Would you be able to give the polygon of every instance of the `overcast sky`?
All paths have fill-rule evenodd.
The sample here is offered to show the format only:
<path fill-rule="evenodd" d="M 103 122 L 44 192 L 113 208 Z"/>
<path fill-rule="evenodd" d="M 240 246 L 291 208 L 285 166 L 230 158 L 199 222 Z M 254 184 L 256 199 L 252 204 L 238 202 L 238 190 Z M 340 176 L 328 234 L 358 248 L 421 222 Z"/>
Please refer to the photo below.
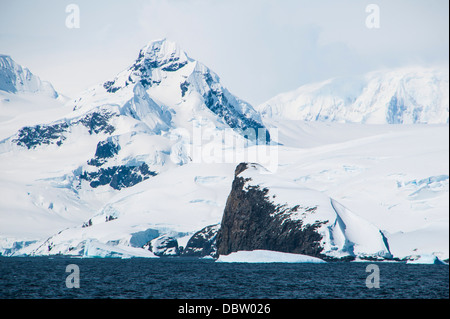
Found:
<path fill-rule="evenodd" d="M 445 0 L 311 0 L 307 1 L 259 0 L 156 0 L 152 1 L 130 0 L 126 1 L 98 0 L 93 1 L 75 0 L 0 0 L 0 53 L 7 54 L 42 78 L 51 82 L 57 90 L 71 97 L 91 86 L 110 79 L 133 63 L 141 47 L 153 39 L 166 38 L 179 43 L 189 56 L 204 63 L 220 76 L 223 84 L 234 94 L 254 105 L 259 104 L 279 93 L 294 89 L 304 84 L 342 75 L 359 74 L 378 69 L 415 65 L 441 65 L 448 68 L 449 44 L 449 2 Z M 80 10 L 80 29 L 66 28 L 66 5 L 76 3 Z M 366 6 L 372 3 L 379 6 L 380 28 L 366 28 Z"/>

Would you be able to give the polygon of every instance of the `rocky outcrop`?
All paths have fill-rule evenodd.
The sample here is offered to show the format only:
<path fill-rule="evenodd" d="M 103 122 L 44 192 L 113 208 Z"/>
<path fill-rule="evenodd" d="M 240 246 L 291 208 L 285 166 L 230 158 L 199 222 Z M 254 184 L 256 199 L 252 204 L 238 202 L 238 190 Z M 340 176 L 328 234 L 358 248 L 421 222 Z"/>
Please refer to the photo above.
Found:
<path fill-rule="evenodd" d="M 52 144 L 56 144 L 60 146 L 66 138 L 64 133 L 68 131 L 69 127 L 67 123 L 63 122 L 50 125 L 38 125 L 30 127 L 24 127 L 20 129 L 17 135 L 17 138 L 13 139 L 12 142 L 20 146 L 32 149 L 43 144 L 48 145 Z"/>
<path fill-rule="evenodd" d="M 80 180 L 86 180 L 93 189 L 103 185 L 108 185 L 117 190 L 118 190 L 132 186 L 158 174 L 155 172 L 150 170 L 148 165 L 145 163 L 138 165 L 117 165 L 111 166 L 105 165 L 109 159 L 114 158 L 119 152 L 121 148 L 116 139 L 108 138 L 107 140 L 98 142 L 94 158 L 90 159 L 86 164 L 99 168 L 96 170 L 83 171 L 79 176 Z"/>
<path fill-rule="evenodd" d="M 213 225 L 207 226 L 201 230 L 195 233 L 189 240 L 181 255 L 181 256 L 186 257 L 203 257 L 207 256 L 216 257 L 217 255 L 217 247 L 216 242 L 217 234 L 220 228 L 220 224 Z"/>
<path fill-rule="evenodd" d="M 259 249 L 301 254 L 323 258 L 320 242 L 322 236 L 317 232 L 317 228 L 326 221 L 318 221 L 313 224 L 303 225 L 302 220 L 295 220 L 289 219 L 290 212 L 298 211 L 299 206 L 289 207 L 273 204 L 268 197 L 268 189 L 257 186 L 251 186 L 244 190 L 246 179 L 238 175 L 248 167 L 245 162 L 237 166 L 231 192 L 228 198 L 217 240 L 218 254 L 225 255 L 241 250 L 254 250 Z M 307 211 L 312 214 L 318 207 L 308 207 Z"/>
<path fill-rule="evenodd" d="M 142 163 L 140 166 L 135 165 L 129 166 L 124 165 L 101 168 L 98 171 L 90 172 L 85 171 L 78 177 L 82 180 L 86 180 L 92 188 L 96 188 L 100 186 L 107 185 L 117 190 L 124 188 L 130 187 L 147 179 L 152 176 L 158 175 L 155 172 L 151 171 L 146 163 Z"/>
<path fill-rule="evenodd" d="M 80 124 L 87 128 L 90 135 L 103 133 L 106 134 L 112 134 L 116 129 L 109 123 L 112 117 L 117 115 L 107 111 L 94 111 L 80 118 L 69 121 L 62 120 L 55 123 L 31 126 L 26 126 L 19 130 L 17 134 L 13 137 L 12 142 L 22 147 L 26 147 L 28 149 L 35 149 L 37 146 L 54 144 L 61 146 L 72 128 Z"/>
<path fill-rule="evenodd" d="M 297 184 L 267 173 L 261 165 L 255 164 L 242 163 L 237 166 L 231 192 L 228 197 L 216 243 L 218 255 L 227 255 L 233 252 L 248 250 L 267 250 L 307 255 L 328 260 L 348 260 L 356 257 L 365 258 L 391 258 L 386 239 L 376 227 L 354 214 L 332 199 L 317 191 L 303 188 Z"/>
<path fill-rule="evenodd" d="M 104 141 L 100 141 L 97 145 L 95 155 L 95 157 L 88 161 L 88 165 L 96 166 L 98 167 L 103 165 L 108 159 L 113 157 L 118 154 L 118 152 L 120 149 L 120 145 L 114 141 L 110 139 Z"/>
<path fill-rule="evenodd" d="M 157 256 L 161 257 L 178 256 L 180 252 L 178 245 L 177 239 L 173 237 L 167 235 L 163 235 L 154 239 L 147 243 L 144 247 L 152 252 Z"/>

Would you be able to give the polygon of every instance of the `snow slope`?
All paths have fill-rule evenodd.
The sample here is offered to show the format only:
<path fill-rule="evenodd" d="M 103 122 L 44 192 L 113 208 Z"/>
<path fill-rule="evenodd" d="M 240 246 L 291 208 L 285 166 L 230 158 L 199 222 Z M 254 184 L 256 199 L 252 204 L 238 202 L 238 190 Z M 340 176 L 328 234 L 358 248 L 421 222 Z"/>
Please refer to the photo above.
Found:
<path fill-rule="evenodd" d="M 225 204 L 230 188 L 235 165 L 215 164 L 208 165 L 188 164 L 170 170 L 127 189 L 123 189 L 110 199 L 94 215 L 75 226 L 64 229 L 45 239 L 20 251 L 21 254 L 44 255 L 60 254 L 77 255 L 84 255 L 86 243 L 92 240 L 113 248 L 119 245 L 140 248 L 153 239 L 161 235 L 167 235 L 178 239 L 179 244 L 186 243 L 190 236 L 206 225 L 215 224 L 220 222 Z"/>
<path fill-rule="evenodd" d="M 334 78 L 323 82 L 305 85 L 293 91 L 280 94 L 257 107 L 264 118 L 333 122 L 346 122 L 376 124 L 448 123 L 449 115 L 449 77 L 448 68 L 434 68 L 410 67 L 408 68 L 372 72 L 363 76 L 343 77 Z"/>
<path fill-rule="evenodd" d="M 16 93 L 9 93 L 4 91 L 0 91 L 0 141 L 13 135 L 19 130 L 25 126 L 31 126 L 43 123 L 51 122 L 62 118 L 71 112 L 71 107 L 65 104 L 65 100 L 63 96 L 59 95 L 56 99 L 49 96 L 26 92 Z"/>
<path fill-rule="evenodd" d="M 388 239 L 391 253 L 396 257 L 403 258 L 410 255 L 434 254 L 441 259 L 448 259 L 449 215 L 449 129 L 448 125 L 374 125 L 326 123 L 277 120 L 266 124 L 279 126 L 279 141 L 285 145 L 279 147 L 279 165 L 277 175 L 292 179 L 299 185 L 318 190 L 337 200 L 351 210 L 381 229 Z"/>

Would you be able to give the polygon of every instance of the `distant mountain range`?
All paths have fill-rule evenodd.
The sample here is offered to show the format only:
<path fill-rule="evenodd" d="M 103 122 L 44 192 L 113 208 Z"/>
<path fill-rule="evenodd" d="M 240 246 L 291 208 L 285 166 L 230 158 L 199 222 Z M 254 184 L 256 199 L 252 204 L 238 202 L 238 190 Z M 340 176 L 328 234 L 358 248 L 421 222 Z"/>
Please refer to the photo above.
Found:
<path fill-rule="evenodd" d="M 264 118 L 281 118 L 295 120 L 351 123 L 384 124 L 424 124 L 449 123 L 449 73 L 447 68 L 436 68 L 410 67 L 410 68 L 395 69 L 372 72 L 362 76 L 344 77 L 334 78 L 323 82 L 305 85 L 293 91 L 280 94 L 257 107 Z"/>

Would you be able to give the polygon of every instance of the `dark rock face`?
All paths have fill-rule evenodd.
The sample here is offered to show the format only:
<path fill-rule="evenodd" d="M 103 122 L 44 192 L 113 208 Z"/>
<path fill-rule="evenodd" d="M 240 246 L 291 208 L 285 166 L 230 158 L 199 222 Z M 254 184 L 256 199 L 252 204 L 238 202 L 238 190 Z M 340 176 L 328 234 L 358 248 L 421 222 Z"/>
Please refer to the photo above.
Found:
<path fill-rule="evenodd" d="M 88 219 L 90 220 L 82 224 L 82 228 L 91 227 L 92 225 L 92 219 Z"/>
<path fill-rule="evenodd" d="M 96 188 L 99 186 L 108 185 L 117 190 L 133 186 L 157 174 L 156 172 L 150 170 L 147 164 L 143 163 L 139 165 L 123 165 L 106 167 L 102 167 L 108 160 L 118 154 L 120 150 L 120 145 L 110 137 L 107 140 L 101 141 L 97 144 L 95 155 L 95 157 L 86 162 L 87 164 L 98 168 L 98 171 L 84 171 L 79 176 L 80 180 L 86 180 L 92 188 Z"/>
<path fill-rule="evenodd" d="M 224 120 L 227 125 L 233 129 L 239 132 L 248 139 L 253 141 L 257 141 L 261 144 L 266 144 L 270 142 L 270 135 L 267 129 L 260 123 L 250 118 L 245 117 L 245 115 L 238 112 L 231 102 L 228 99 L 222 90 L 217 88 L 211 87 L 209 91 L 203 95 L 207 108 Z M 209 84 L 211 76 L 207 73 L 208 76 L 205 81 Z"/>
<path fill-rule="evenodd" d="M 157 55 L 161 48 L 159 47 L 154 47 L 151 55 L 146 56 L 145 52 L 141 50 L 137 59 L 134 63 L 128 70 L 130 74 L 127 80 L 123 86 L 117 83 L 116 84 L 117 78 L 111 81 L 106 81 L 103 85 L 107 92 L 114 93 L 122 88 L 139 81 L 143 86 L 145 88 L 151 87 L 152 85 L 161 83 L 159 82 L 161 81 L 152 79 L 152 70 L 160 68 L 162 71 L 169 72 L 174 72 L 182 68 L 189 62 L 185 60 L 180 60 L 180 57 L 172 54 L 168 59 L 158 59 Z"/>
<path fill-rule="evenodd" d="M 78 122 L 82 124 L 89 129 L 89 134 L 98 134 L 101 132 L 108 134 L 112 134 L 115 130 L 114 126 L 110 125 L 109 121 L 114 115 L 113 113 L 105 111 L 96 111 L 88 114 L 80 120 Z"/>
<path fill-rule="evenodd" d="M 169 72 L 173 72 L 178 70 L 187 64 L 187 61 L 182 61 L 184 62 L 176 62 L 169 64 L 161 69 L 164 71 Z"/>
<path fill-rule="evenodd" d="M 188 90 L 189 84 L 189 82 L 185 82 L 187 81 L 183 82 L 180 84 L 180 88 L 182 93 L 182 96 L 183 98 Z"/>
<path fill-rule="evenodd" d="M 90 165 L 99 167 L 105 163 L 107 159 L 111 158 L 118 154 L 120 147 L 118 144 L 110 140 L 105 140 L 107 141 L 100 141 L 97 145 L 95 156 L 94 158 L 88 161 L 89 166 Z"/>
<path fill-rule="evenodd" d="M 20 146 L 26 147 L 29 149 L 35 148 L 43 144 L 49 145 L 52 144 L 56 144 L 60 146 L 66 138 L 63 134 L 68 131 L 69 127 L 67 123 L 63 122 L 51 125 L 38 125 L 31 127 L 24 127 L 19 130 L 17 138 L 12 140 L 12 142 Z"/>
<path fill-rule="evenodd" d="M 139 166 L 116 166 L 105 168 L 101 168 L 95 172 L 84 172 L 80 175 L 80 179 L 83 179 L 90 182 L 91 187 L 95 188 L 102 185 L 109 185 L 113 188 L 117 190 L 124 188 L 133 186 L 138 183 L 149 178 L 151 176 L 155 176 L 157 172 L 150 171 L 148 166 L 145 162 Z"/>
<path fill-rule="evenodd" d="M 112 81 L 108 81 L 104 83 L 103 86 L 107 91 L 107 92 L 111 93 L 115 93 L 116 91 L 120 89 L 120 87 L 115 87 L 114 84 L 116 82 Z"/>
<path fill-rule="evenodd" d="M 108 134 L 114 133 L 115 127 L 109 124 L 110 119 L 114 116 L 114 114 L 106 111 L 96 111 L 86 115 L 80 119 L 67 122 L 62 122 L 46 125 L 38 125 L 30 127 L 24 127 L 18 131 L 17 137 L 11 141 L 17 145 L 31 149 L 44 144 L 47 145 L 54 144 L 61 145 L 66 138 L 65 133 L 70 131 L 71 127 L 72 126 L 81 124 L 88 129 L 89 134 L 98 134 L 102 132 Z"/>
<path fill-rule="evenodd" d="M 238 164 L 235 170 L 235 178 L 241 173 L 247 169 L 248 168 L 248 164 L 246 163 L 241 163 L 239 164 Z"/>
<path fill-rule="evenodd" d="M 247 180 L 238 175 L 247 168 L 247 164 L 243 163 L 237 166 L 231 192 L 227 200 L 220 229 L 217 235 L 217 248 L 219 256 L 242 250 L 254 250 L 258 249 L 303 254 L 320 258 L 327 258 L 321 253 L 323 249 L 320 245 L 322 236 L 315 230 L 328 221 L 317 222 L 313 224 L 303 225 L 301 220 L 290 219 L 289 214 L 296 212 L 299 208 L 306 209 L 298 205 L 294 207 L 287 207 L 283 205 L 274 205 L 267 195 L 268 189 L 257 186 L 249 186 L 244 191 L 244 185 Z M 307 207 L 306 211 L 313 214 L 317 207 Z"/>
<path fill-rule="evenodd" d="M 165 235 L 156 238 L 147 243 L 144 247 L 151 251 L 157 256 L 162 257 L 175 256 L 179 256 L 180 252 L 177 241 L 175 238 Z"/>
<path fill-rule="evenodd" d="M 203 257 L 207 256 L 216 257 L 217 255 L 217 249 L 216 240 L 218 231 L 221 225 L 219 224 L 208 226 L 197 232 L 190 238 L 186 246 L 181 255 L 185 257 Z"/>

